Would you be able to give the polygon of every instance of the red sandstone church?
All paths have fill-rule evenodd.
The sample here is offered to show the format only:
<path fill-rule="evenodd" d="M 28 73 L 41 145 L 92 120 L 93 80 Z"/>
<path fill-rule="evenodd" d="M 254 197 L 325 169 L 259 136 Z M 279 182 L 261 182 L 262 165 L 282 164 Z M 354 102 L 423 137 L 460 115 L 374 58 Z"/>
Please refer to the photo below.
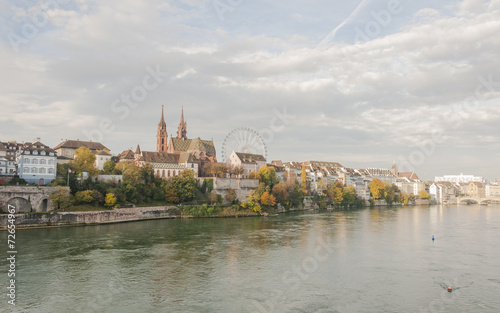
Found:
<path fill-rule="evenodd" d="M 156 152 L 141 151 L 139 144 L 134 154 L 132 150 L 123 151 L 118 157 L 120 161 L 135 161 L 140 167 L 147 163 L 151 164 L 154 170 L 155 175 L 159 177 L 166 178 L 177 176 L 183 171 L 187 169 L 193 170 L 196 176 L 203 176 L 202 170 L 206 163 L 216 163 L 216 152 L 213 140 L 203 140 L 198 137 L 194 139 L 188 139 L 187 134 L 187 124 L 184 119 L 183 108 L 181 112 L 181 119 L 178 127 L 177 136 L 175 137 L 170 136 L 169 140 L 166 123 L 164 117 L 163 105 L 161 117 L 158 127 L 156 145 Z"/>

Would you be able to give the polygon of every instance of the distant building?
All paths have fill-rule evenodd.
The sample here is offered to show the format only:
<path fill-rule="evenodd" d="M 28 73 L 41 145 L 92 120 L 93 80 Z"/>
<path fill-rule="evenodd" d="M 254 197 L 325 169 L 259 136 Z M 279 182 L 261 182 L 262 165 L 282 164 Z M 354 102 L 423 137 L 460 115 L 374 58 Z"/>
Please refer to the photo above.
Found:
<path fill-rule="evenodd" d="M 32 143 L 25 143 L 18 152 L 17 156 L 17 160 L 19 171 L 19 177 L 25 180 L 29 183 L 35 183 L 40 185 L 44 185 L 49 183 L 56 178 L 57 162 L 57 157 L 55 151 L 39 141 Z"/>
<path fill-rule="evenodd" d="M 141 151 L 139 145 L 138 145 L 135 153 L 134 154 L 135 161 L 140 168 L 147 163 L 152 165 L 155 176 L 166 179 L 180 175 L 185 170 L 190 170 L 194 171 L 195 177 L 198 177 L 199 169 L 199 160 L 190 153 L 177 153 L 155 152 Z"/>
<path fill-rule="evenodd" d="M 241 167 L 243 170 L 242 178 L 248 178 L 250 172 L 254 171 L 256 172 L 261 168 L 259 167 L 265 166 L 267 161 L 263 155 L 261 155 L 246 153 L 237 152 L 233 151 L 229 156 L 226 163 L 233 168 Z"/>
<path fill-rule="evenodd" d="M 105 163 L 112 158 L 112 155 L 108 152 L 104 150 L 101 150 L 95 154 L 96 158 L 95 163 L 96 168 L 100 170 L 103 170 L 104 163 Z"/>
<path fill-rule="evenodd" d="M 9 176 L 18 175 L 17 164 L 16 156 L 18 151 L 22 148 L 23 144 L 15 141 L 8 142 L 0 142 L 0 158 L 2 158 L 2 161 L 0 161 L 0 175 L 7 175 Z"/>
<path fill-rule="evenodd" d="M 461 175 L 449 175 L 439 176 L 441 177 L 436 176 L 434 180 L 436 182 L 449 182 L 457 184 L 460 183 L 464 183 L 468 184 L 470 182 L 478 182 L 485 183 L 485 179 L 482 177 L 476 177 L 478 176 L 459 174 Z"/>
<path fill-rule="evenodd" d="M 486 190 L 485 185 L 481 182 L 471 181 L 467 186 L 467 195 L 474 198 L 485 198 L 486 196 Z"/>
<path fill-rule="evenodd" d="M 104 151 L 108 153 L 111 151 L 99 142 L 86 141 L 74 140 L 65 140 L 54 148 L 54 152 L 55 151 L 59 157 L 65 157 L 73 160 L 75 155 L 75 151 L 79 148 L 83 146 L 87 147 L 93 154 L 97 154 L 99 152 Z"/>

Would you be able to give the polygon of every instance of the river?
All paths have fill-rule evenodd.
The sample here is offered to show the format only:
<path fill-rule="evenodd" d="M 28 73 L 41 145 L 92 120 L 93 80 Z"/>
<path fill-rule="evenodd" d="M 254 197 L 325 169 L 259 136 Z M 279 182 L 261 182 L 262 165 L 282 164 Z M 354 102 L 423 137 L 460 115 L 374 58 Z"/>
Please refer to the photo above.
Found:
<path fill-rule="evenodd" d="M 24 230 L 17 230 L 16 307 L 8 305 L 6 294 L 0 308 L 2 312 L 275 312 L 500 312 L 500 205 L 447 206 L 362 209 L 358 210 L 298 213 L 264 217 L 213 219 L 188 219 L 160 220 L 82 227 Z M 5 256 L 0 263 L 3 269 L 0 281 L 7 287 L 7 262 Z M 454 289 L 450 294 L 446 289 L 449 285 Z M 0 236 L 8 237 L 3 231 Z"/>

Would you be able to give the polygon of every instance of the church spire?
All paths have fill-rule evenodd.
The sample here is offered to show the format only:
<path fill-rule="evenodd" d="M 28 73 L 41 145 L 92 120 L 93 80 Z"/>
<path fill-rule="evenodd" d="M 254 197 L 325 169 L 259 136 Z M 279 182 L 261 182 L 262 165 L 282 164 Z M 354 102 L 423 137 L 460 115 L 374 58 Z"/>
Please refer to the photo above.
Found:
<path fill-rule="evenodd" d="M 160 121 L 158 125 L 157 138 L 157 152 L 165 152 L 167 151 L 168 137 L 165 120 L 164 117 L 164 109 L 162 104 L 162 110 L 161 117 Z"/>
<path fill-rule="evenodd" d="M 181 115 L 181 119 L 178 127 L 177 138 L 180 138 L 187 139 L 187 124 L 184 119 L 183 111 L 183 107 L 182 106 Z"/>

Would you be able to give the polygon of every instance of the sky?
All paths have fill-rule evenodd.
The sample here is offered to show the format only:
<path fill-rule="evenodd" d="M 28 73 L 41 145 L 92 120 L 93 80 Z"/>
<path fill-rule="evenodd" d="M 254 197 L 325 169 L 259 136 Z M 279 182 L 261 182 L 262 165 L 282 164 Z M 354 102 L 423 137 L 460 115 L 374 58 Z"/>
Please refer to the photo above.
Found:
<path fill-rule="evenodd" d="M 401 171 L 414 171 L 423 179 L 431 180 L 436 176 L 461 173 L 482 176 L 488 179 L 500 179 L 500 0 L 435 1 L 431 0 L 368 0 L 358 1 L 322 0 L 294 1 L 234 0 L 117 1 L 57 0 L 23 1 L 0 0 L 0 141 L 31 141 L 37 137 L 53 148 L 64 139 L 99 140 L 115 155 L 138 144 L 146 151 L 155 151 L 157 129 L 163 104 L 169 137 L 176 134 L 183 106 L 189 138 L 213 139 L 220 160 L 224 141 L 233 130 L 246 127 L 259 133 L 267 149 L 267 160 L 298 161 L 317 160 L 337 162 L 352 168 L 390 168 L 395 161 Z"/>

